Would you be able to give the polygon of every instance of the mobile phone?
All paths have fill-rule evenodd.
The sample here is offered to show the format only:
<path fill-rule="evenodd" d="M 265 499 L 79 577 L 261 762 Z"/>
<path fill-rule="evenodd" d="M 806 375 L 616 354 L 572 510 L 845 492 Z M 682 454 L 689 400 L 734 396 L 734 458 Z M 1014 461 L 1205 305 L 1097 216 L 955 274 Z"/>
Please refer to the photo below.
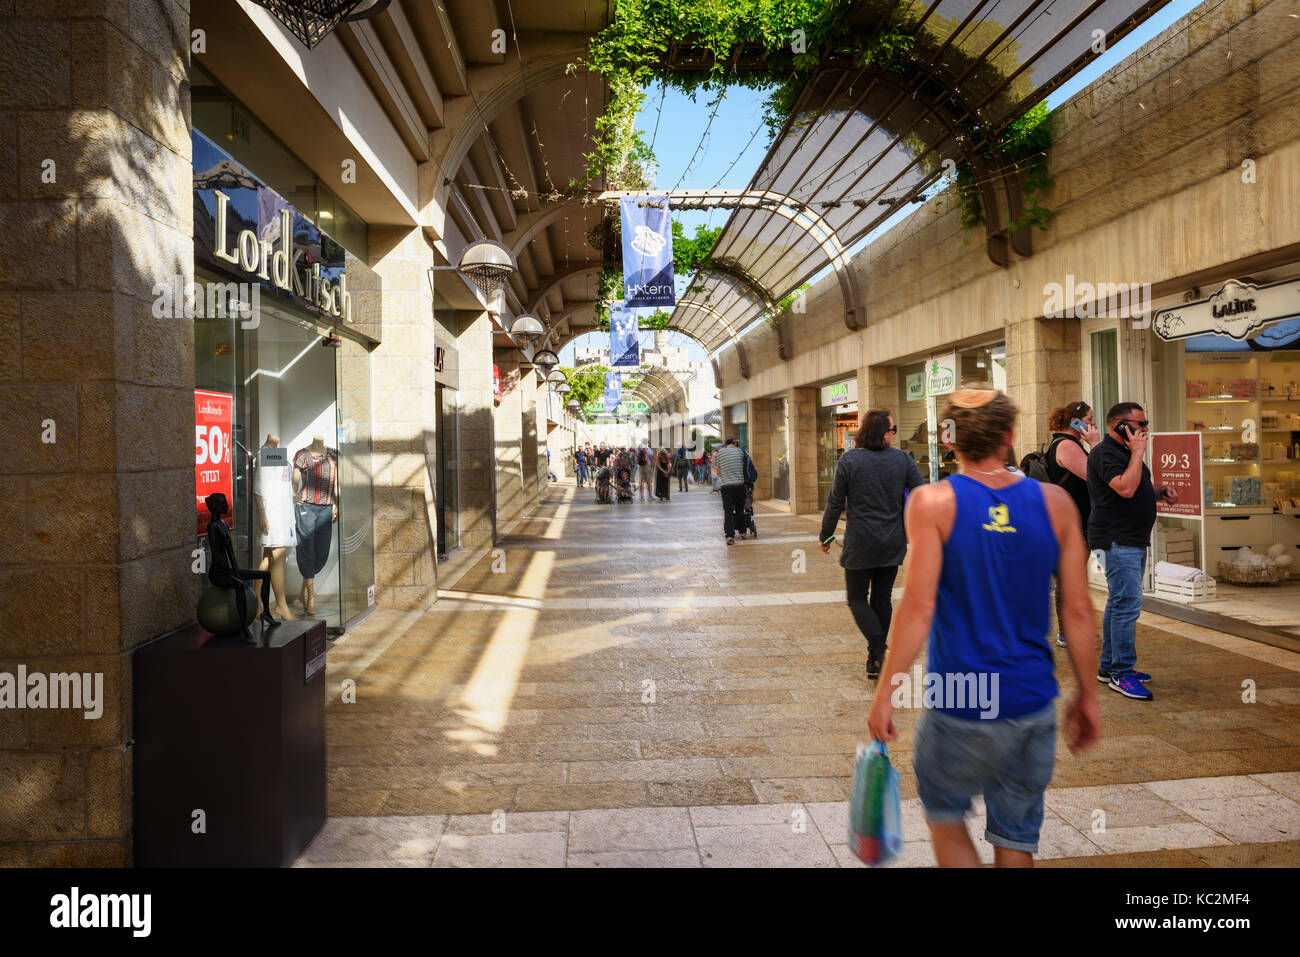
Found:
<path fill-rule="evenodd" d="M 1134 430 L 1131 424 L 1127 422 L 1121 422 L 1115 425 L 1115 431 L 1126 438 L 1132 437 Z"/>
<path fill-rule="evenodd" d="M 1075 417 L 1070 423 L 1071 428 L 1082 434 L 1086 434 L 1089 428 L 1085 422 L 1079 418 Z"/>

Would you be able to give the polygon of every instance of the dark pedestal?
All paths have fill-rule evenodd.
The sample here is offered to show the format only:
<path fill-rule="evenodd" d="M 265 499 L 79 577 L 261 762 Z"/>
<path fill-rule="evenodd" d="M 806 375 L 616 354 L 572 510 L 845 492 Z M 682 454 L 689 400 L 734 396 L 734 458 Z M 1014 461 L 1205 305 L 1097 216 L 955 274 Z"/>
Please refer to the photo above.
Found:
<path fill-rule="evenodd" d="M 135 758 L 134 855 L 136 866 L 289 866 L 318 832 L 326 817 L 325 706 L 324 658 L 326 633 L 324 621 L 294 621 L 268 631 L 262 646 L 258 624 L 250 629 L 260 642 L 252 647 L 239 638 L 215 638 L 195 625 L 138 649 L 134 655 Z M 196 810 L 205 812 L 206 833 L 195 833 Z M 315 670 L 309 679 L 305 677 L 309 662 Z"/>

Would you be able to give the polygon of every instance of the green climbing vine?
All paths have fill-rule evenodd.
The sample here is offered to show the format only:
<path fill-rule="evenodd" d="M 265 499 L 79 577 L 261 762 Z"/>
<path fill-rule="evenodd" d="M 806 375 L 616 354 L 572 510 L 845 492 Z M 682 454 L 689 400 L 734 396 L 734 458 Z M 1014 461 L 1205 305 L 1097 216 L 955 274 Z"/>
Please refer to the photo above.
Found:
<path fill-rule="evenodd" d="M 707 107 L 716 108 L 729 85 L 765 91 L 764 124 L 771 139 L 785 126 L 807 81 L 819 66 L 832 61 L 906 75 L 912 70 L 912 57 L 922 15 L 918 4 L 900 3 L 869 37 L 851 17 L 857 0 L 619 0 L 613 21 L 591 40 L 586 60 L 576 64 L 601 75 L 611 87 L 606 113 L 597 122 L 594 148 L 586 157 L 585 178 L 570 185 L 577 190 L 603 176 L 609 189 L 644 189 L 654 165 L 654 153 L 634 124 L 651 85 L 677 90 L 694 100 L 701 90 L 708 95 Z M 999 138 L 987 157 L 995 171 L 1009 164 L 1022 170 L 1023 211 L 1007 228 L 1046 227 L 1052 214 L 1040 200 L 1051 184 L 1046 153 L 1052 141 L 1048 110 L 1041 103 L 1013 123 Z M 970 167 L 959 165 L 954 190 L 962 211 L 962 227 L 970 229 L 985 220 Z M 972 49 L 981 49 L 1001 27 L 991 21 L 974 26 L 967 38 Z M 937 35 L 948 35 L 957 25 L 936 13 L 926 26 Z M 1027 77 L 1017 77 L 1007 91 L 1017 98 L 1029 92 Z M 984 139 L 976 123 L 965 123 L 963 134 L 975 143 Z M 942 160 L 931 154 L 921 164 L 931 169 Z M 915 151 L 924 152 L 924 144 L 908 142 Z"/>
<path fill-rule="evenodd" d="M 1048 171 L 1048 155 L 1052 142 L 1052 116 L 1045 103 L 1039 103 L 1010 125 L 997 142 L 996 149 L 987 152 L 985 157 L 993 170 L 1007 168 L 1008 174 L 1018 168 L 1021 174 L 1022 214 L 1003 224 L 1007 229 L 1037 228 L 1045 230 L 1053 214 L 1042 202 L 1043 194 L 1055 183 Z M 973 172 L 967 163 L 958 167 L 956 178 L 956 194 L 961 210 L 961 228 L 968 229 L 984 224 L 985 218 Z"/>

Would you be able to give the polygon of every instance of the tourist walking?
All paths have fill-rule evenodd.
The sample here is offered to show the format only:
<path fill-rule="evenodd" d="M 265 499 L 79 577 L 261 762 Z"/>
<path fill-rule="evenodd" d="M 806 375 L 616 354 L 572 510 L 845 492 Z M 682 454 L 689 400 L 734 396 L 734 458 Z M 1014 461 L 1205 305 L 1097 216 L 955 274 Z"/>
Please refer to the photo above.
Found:
<path fill-rule="evenodd" d="M 708 449 L 702 450 L 695 463 L 697 485 L 704 485 L 709 471 L 710 458 Z"/>
<path fill-rule="evenodd" d="M 670 484 L 669 480 L 672 469 L 672 461 L 667 450 L 661 448 L 655 458 L 655 497 L 658 501 L 665 502 L 670 501 Z"/>
<path fill-rule="evenodd" d="M 745 454 L 738 444 L 736 437 L 728 437 L 723 447 L 713 453 L 712 472 L 717 476 L 721 494 L 724 514 L 724 533 L 727 545 L 734 545 L 734 537 L 744 505 Z"/>
<path fill-rule="evenodd" d="M 652 484 L 654 480 L 654 452 L 643 442 L 636 447 L 635 454 L 635 472 L 634 483 L 636 487 L 639 501 L 648 501 L 652 494 Z"/>
<path fill-rule="evenodd" d="M 576 449 L 575 454 L 575 471 L 577 486 L 581 487 L 586 483 L 587 477 L 587 453 L 580 444 Z"/>
<path fill-rule="evenodd" d="M 1049 481 L 1064 488 L 1074 502 L 1080 514 L 1081 526 L 1086 540 L 1091 504 L 1087 483 L 1087 469 L 1088 451 L 1101 442 L 1101 433 L 1096 429 L 1094 412 L 1085 402 L 1077 401 L 1053 410 L 1049 416 L 1049 428 L 1053 431 L 1052 439 L 1044 458 Z M 1057 646 L 1066 647 L 1061 591 L 1059 587 L 1055 589 L 1055 606 L 1057 625 Z"/>
<path fill-rule="evenodd" d="M 1148 544 L 1155 520 L 1157 499 L 1177 503 L 1179 494 L 1173 488 L 1154 488 L 1149 470 L 1143 461 L 1149 425 L 1141 406 L 1130 401 L 1114 405 L 1107 414 L 1108 433 L 1087 457 L 1087 481 L 1091 504 L 1088 533 L 1089 547 L 1103 551 L 1108 594 L 1102 626 L 1102 647 L 1097 679 L 1124 696 L 1139 700 L 1151 700 L 1153 695 L 1145 686 L 1152 676 L 1136 670 L 1136 624 L 1142 608 L 1142 585 Z"/>
<path fill-rule="evenodd" d="M 994 846 L 995 866 L 1032 866 L 1044 817 L 1043 796 L 1054 770 L 1057 730 L 1054 661 L 1048 638 L 1053 570 L 1064 591 L 1067 642 L 1078 693 L 1066 714 L 1065 740 L 1074 754 L 1096 745 L 1101 733 L 1095 683 L 1094 617 L 1087 591 L 1077 510 L 1065 490 L 1009 472 L 1004 463 L 1013 435 L 1016 407 L 1000 391 L 964 389 L 954 393 L 941 418 L 953 421 L 959 471 L 947 480 L 915 489 L 905 514 L 911 548 L 907 579 L 867 726 L 875 740 L 897 740 L 892 711 L 910 667 L 929 638 L 924 693 L 914 688 L 911 700 L 926 707 L 915 731 L 912 765 L 938 864 L 944 867 L 979 867 L 980 861 L 964 822 L 975 795 L 982 793 L 986 809 L 985 839 Z"/>
<path fill-rule="evenodd" d="M 906 492 L 921 485 L 923 480 L 912 457 L 891 446 L 898 429 L 891 414 L 885 410 L 870 410 L 855 436 L 855 448 L 849 449 L 839 458 L 822 521 L 819 539 L 821 550 L 828 555 L 841 514 L 847 505 L 847 517 L 840 562 L 844 570 L 848 604 L 853 617 L 868 643 L 867 678 L 878 679 L 885 653 L 892 612 L 892 588 L 908 547 L 902 519 Z"/>
<path fill-rule="evenodd" d="M 679 447 L 673 461 L 673 469 L 678 481 L 678 490 L 683 493 L 688 492 L 688 472 L 690 467 L 690 463 L 688 454 L 684 446 Z"/>

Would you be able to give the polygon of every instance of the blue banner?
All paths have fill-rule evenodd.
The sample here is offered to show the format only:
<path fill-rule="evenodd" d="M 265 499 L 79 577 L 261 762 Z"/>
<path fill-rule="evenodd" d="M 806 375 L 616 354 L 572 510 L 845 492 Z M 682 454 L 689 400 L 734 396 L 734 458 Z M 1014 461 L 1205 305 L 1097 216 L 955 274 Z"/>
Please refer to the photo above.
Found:
<path fill-rule="evenodd" d="M 621 402 L 621 373 L 607 372 L 604 400 L 606 413 L 616 413 Z"/>
<path fill-rule="evenodd" d="M 675 304 L 673 257 L 669 201 L 667 196 L 622 197 L 620 201 L 625 300 L 628 307 L 655 306 L 670 306 Z"/>
<path fill-rule="evenodd" d="M 640 367 L 638 320 L 634 310 L 627 307 L 626 302 L 616 301 L 609 304 L 611 367 Z"/>

